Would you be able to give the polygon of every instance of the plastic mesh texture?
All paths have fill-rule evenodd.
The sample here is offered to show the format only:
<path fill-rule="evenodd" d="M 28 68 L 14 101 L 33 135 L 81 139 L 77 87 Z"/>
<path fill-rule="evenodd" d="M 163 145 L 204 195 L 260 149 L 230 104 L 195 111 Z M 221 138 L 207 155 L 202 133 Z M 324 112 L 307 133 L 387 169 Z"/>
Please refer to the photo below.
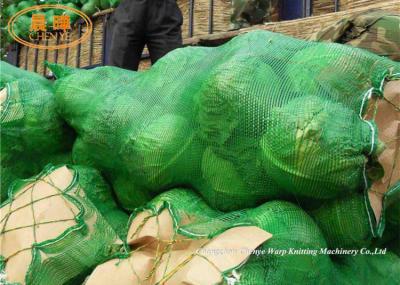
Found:
<path fill-rule="evenodd" d="M 0 61 L 1 72 L 0 80 L 7 92 L 6 99 L 1 104 L 1 123 L 0 127 L 1 143 L 1 201 L 5 200 L 8 187 L 15 179 L 28 178 L 40 172 L 47 163 L 66 163 L 71 160 L 70 153 L 74 137 L 73 133 L 62 120 L 57 113 L 52 83 L 46 79 L 34 73 L 27 72 Z"/>
<path fill-rule="evenodd" d="M 49 85 L 51 83 L 47 79 L 40 75 L 36 73 L 31 72 L 18 68 L 3 61 L 0 61 L 0 89 L 5 87 L 7 83 L 11 82 L 18 79 L 25 79 L 32 80 L 45 85 Z"/>
<path fill-rule="evenodd" d="M 317 280 L 323 283 L 328 281 L 333 269 L 329 256 L 325 255 L 295 254 L 287 255 L 269 252 L 270 249 L 275 251 L 293 249 L 316 250 L 327 246 L 321 232 L 311 218 L 298 207 L 288 202 L 280 201 L 268 202 L 257 208 L 226 213 L 213 210 L 198 196 L 190 190 L 174 189 L 158 196 L 144 207 L 136 210 L 136 214 L 146 210 L 151 210 L 155 216 L 160 213 L 162 209 L 168 209 L 173 217 L 176 233 L 191 239 L 213 238 L 228 229 L 238 226 L 256 226 L 271 233 L 273 237 L 256 250 L 265 250 L 263 254 L 250 256 L 246 262 L 238 267 L 221 273 L 225 284 L 283 284 L 282 281 L 289 273 L 291 282 L 298 284 L 309 284 Z M 173 249 L 175 242 L 171 242 L 172 246 L 164 250 L 160 250 L 159 255 L 167 255 Z M 137 215 L 132 214 L 130 221 Z M 168 283 L 168 277 L 164 280 Z"/>
<path fill-rule="evenodd" d="M 80 284 L 93 267 L 100 263 L 117 256 L 123 247 L 124 231 L 128 219 L 127 215 L 118 209 L 111 196 L 111 191 L 97 171 L 90 168 L 78 166 L 68 166 L 68 170 L 72 172 L 73 178 L 68 186 L 60 189 L 58 185 L 50 176 L 62 167 L 49 165 L 38 175 L 30 179 L 16 181 L 9 190 L 9 199 L 1 205 L 1 227 L 0 238 L 3 242 L 0 251 L 0 270 L 6 269 L 10 262 L 10 266 L 23 266 L 23 259 L 19 259 L 20 265 L 11 262 L 15 258 L 19 255 L 28 253 L 30 257 L 24 256 L 30 261 L 24 279 L 24 284 L 55 284 Z M 62 197 L 74 215 L 67 220 L 59 220 L 54 217 L 61 209 L 52 209 L 51 199 Z M 11 252 L 4 247 L 10 247 L 10 241 L 6 245 L 6 235 L 14 236 L 22 248 L 15 252 Z M 72 223 L 57 236 L 48 239 L 42 237 L 48 236 L 50 232 L 49 226 L 59 228 L 65 222 Z M 29 212 L 23 225 L 15 224 L 15 216 L 19 210 Z M 30 195 L 31 203 L 21 205 L 19 197 Z M 34 242 L 23 246 L 22 240 L 28 238 L 33 232 Z M 56 190 L 54 194 L 44 192 L 46 188 Z M 39 236 L 38 232 L 40 227 L 45 227 Z M 17 274 L 23 276 L 23 271 Z M 46 233 L 42 232 L 47 228 Z"/>
<path fill-rule="evenodd" d="M 371 214 L 365 204 L 367 198 L 360 194 L 352 194 L 350 196 L 326 202 L 320 206 L 317 210 L 311 211 L 311 215 L 314 218 L 325 237 L 330 248 L 359 248 L 369 246 L 374 236 L 374 229 L 376 222 L 372 212 Z"/>
<path fill-rule="evenodd" d="M 73 152 L 75 162 L 94 166 L 102 171 L 112 183 L 120 201 L 125 208 L 132 209 L 166 189 L 183 186 L 197 190 L 212 207 L 226 211 L 255 206 L 265 201 L 279 198 L 294 201 L 337 198 L 364 189 L 371 182 L 366 170 L 378 151 L 377 131 L 373 121 L 363 121 L 362 116 L 370 96 L 381 96 L 383 80 L 400 72 L 400 64 L 359 49 L 336 44 L 308 42 L 265 31 L 256 31 L 239 36 L 217 48 L 189 47 L 172 51 L 146 72 L 130 72 L 111 67 L 61 72 L 56 83 L 56 94 L 61 114 L 78 133 Z"/>
<path fill-rule="evenodd" d="M 400 272 L 399 257 L 389 251 L 384 255 L 361 255 L 351 256 L 322 254 L 321 250 L 326 249 L 328 245 L 325 240 L 324 235 L 330 239 L 330 232 L 322 231 L 309 215 L 296 205 L 283 201 L 272 201 L 255 208 L 227 213 L 211 209 L 200 197 L 191 190 L 183 189 L 173 189 L 158 196 L 143 207 L 139 208 L 132 214 L 130 221 L 134 220 L 137 215 L 143 211 L 150 211 L 156 217 L 166 208 L 173 218 L 175 233 L 174 237 L 180 235 L 190 239 L 211 239 L 226 230 L 238 226 L 256 226 L 271 233 L 272 237 L 257 249 L 260 255 L 252 254 L 243 264 L 224 272 L 220 272 L 225 284 L 247 284 L 251 285 L 274 284 L 361 284 L 370 280 L 376 280 L 377 284 L 397 284 L 397 276 Z M 157 258 L 167 259 L 174 247 L 179 245 L 180 236 L 178 240 L 164 241 L 168 245 L 157 250 Z M 136 284 L 148 284 L 145 279 L 138 279 Z M 165 275 L 163 280 L 167 284 L 172 275 Z M 175 272 L 182 269 L 178 263 L 176 270 L 172 269 L 168 272 Z M 135 255 L 131 255 L 130 260 L 131 264 L 135 263 Z M 363 236 L 356 235 L 353 239 L 364 240 Z M 132 265 L 132 276 L 139 276 L 135 271 Z M 361 249 L 360 245 L 355 245 L 352 249 Z M 119 267 L 119 261 L 114 261 L 115 266 Z M 160 222 L 158 232 L 164 226 Z M 132 253 L 141 248 L 132 248 Z"/>
<path fill-rule="evenodd" d="M 337 280 L 342 284 L 399 284 L 398 275 L 400 271 L 400 257 L 391 252 L 388 252 L 383 255 L 368 255 L 346 256 L 335 260 L 335 265 Z"/>
<path fill-rule="evenodd" d="M 384 199 L 387 205 L 385 213 L 385 222 L 386 226 L 382 238 L 374 241 L 373 245 L 377 247 L 387 248 L 395 253 L 400 257 L 400 240 L 399 236 L 400 230 L 400 182 L 396 185 L 385 194 Z"/>

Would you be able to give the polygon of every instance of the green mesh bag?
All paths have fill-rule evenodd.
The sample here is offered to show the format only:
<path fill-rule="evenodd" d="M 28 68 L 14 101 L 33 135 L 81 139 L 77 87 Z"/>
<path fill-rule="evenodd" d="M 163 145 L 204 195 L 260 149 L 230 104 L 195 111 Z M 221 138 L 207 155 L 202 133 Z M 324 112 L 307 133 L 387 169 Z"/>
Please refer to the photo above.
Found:
<path fill-rule="evenodd" d="M 48 165 L 40 174 L 30 179 L 16 181 L 9 189 L 9 199 L 2 203 L 0 210 L 0 240 L 2 245 L 0 251 L 0 269 L 5 279 L 5 284 L 55 284 L 80 284 L 93 267 L 111 258 L 118 256 L 120 251 L 124 247 L 125 229 L 128 216 L 118 209 L 112 198 L 110 189 L 96 170 L 90 168 L 78 166 L 56 166 Z"/>
<path fill-rule="evenodd" d="M 354 284 L 399 284 L 400 264 L 400 258 L 391 252 L 386 252 L 386 254 L 368 255 L 368 254 L 352 256 L 345 256 L 335 261 L 335 274 L 336 284 Z"/>
<path fill-rule="evenodd" d="M 90 70 L 65 70 L 60 66 L 56 67 L 56 95 L 62 116 L 79 133 L 73 152 L 75 163 L 91 165 L 101 170 L 112 183 L 122 206 L 132 209 L 167 189 L 184 186 L 197 190 L 212 207 L 225 211 L 255 206 L 272 199 L 320 201 L 345 196 L 368 187 L 372 181 L 369 168 L 380 149 L 376 126 L 373 121 L 365 121 L 363 117 L 368 101 L 372 96 L 381 98 L 385 79 L 392 80 L 399 76 L 400 64 L 356 48 L 335 44 L 308 42 L 265 31 L 255 31 L 237 37 L 225 44 L 215 48 L 189 47 L 173 51 L 159 61 L 150 70 L 143 72 L 126 71 L 113 67 L 102 67 Z"/>
<path fill-rule="evenodd" d="M 374 237 L 381 237 L 385 226 L 385 212 L 386 205 L 383 205 L 383 210 L 380 219 L 376 220 L 374 213 L 371 207 L 369 199 L 367 194 L 364 195 L 355 193 L 345 197 L 323 203 L 319 208 L 310 212 L 310 214 L 315 220 L 325 237 L 330 248 L 359 248 L 366 247 L 370 245 Z"/>
<path fill-rule="evenodd" d="M 398 182 L 384 195 L 383 200 L 386 204 L 386 209 L 384 218 L 385 226 L 385 230 L 382 237 L 373 241 L 373 246 L 380 248 L 388 248 L 393 252 L 400 256 L 400 200 L 400 182 Z"/>
<path fill-rule="evenodd" d="M 29 177 L 40 172 L 47 163 L 65 163 L 71 160 L 69 152 L 72 148 L 72 144 L 74 137 L 73 133 L 61 119 L 57 113 L 52 84 L 44 78 L 33 73 L 29 73 L 1 62 L 1 71 L 0 79 L 5 85 L 2 90 L 1 111 L 0 109 L 1 123 L 0 127 L 1 143 L 1 195 L 0 200 L 4 201 L 6 197 L 6 192 L 10 184 L 16 179 Z"/>
<path fill-rule="evenodd" d="M 389 230 L 387 231 L 390 231 L 390 235 L 398 238 L 398 234 L 400 231 L 400 181 L 396 184 L 385 194 L 384 199 L 386 201 L 387 205 L 386 223 Z"/>
<path fill-rule="evenodd" d="M 275 284 L 365 284 L 372 280 L 377 284 L 397 284 L 396 278 L 400 272 L 399 257 L 385 249 L 374 255 L 375 249 L 364 247 L 362 253 L 360 248 L 352 248 L 352 251 L 358 250 L 357 254 L 338 253 L 330 255 L 327 245 L 321 232 L 310 216 L 294 204 L 283 201 L 268 202 L 256 208 L 225 213 L 211 209 L 199 196 L 192 191 L 183 189 L 176 189 L 162 193 L 144 206 L 135 210 L 130 219 L 130 226 L 127 237 L 127 243 L 131 250 L 128 256 L 112 260 L 97 267 L 87 279 L 86 285 L 100 285 L 121 282 L 128 284 L 244 284 L 252 285 Z M 242 249 L 247 247 L 246 241 L 240 240 L 241 235 L 251 239 L 244 231 L 250 231 L 250 226 L 255 226 L 272 234 L 272 237 L 251 252 L 250 256 L 240 265 L 225 270 L 221 270 L 221 261 L 214 257 L 220 255 L 222 259 L 231 259 L 229 252 L 237 254 L 241 251 L 235 251 L 235 242 L 239 242 Z M 240 231 L 226 241 L 221 241 L 214 247 L 209 245 L 228 231 L 240 227 Z M 175 252 L 187 250 L 192 247 L 184 245 L 189 241 L 196 243 L 192 254 L 188 254 L 186 259 Z M 217 270 L 220 278 L 219 282 L 209 283 L 204 281 Z M 205 263 L 196 263 L 195 259 L 200 257 Z M 365 238 L 356 236 L 352 241 Z M 166 231 L 168 227 L 173 228 L 171 232 Z M 195 276 L 199 278 L 198 283 L 194 281 Z M 206 264 L 213 264 L 208 270 Z M 206 250 L 214 250 L 211 254 Z M 169 219 L 164 215 L 166 211 Z M 335 249 L 344 250 L 340 247 Z"/>
<path fill-rule="evenodd" d="M 35 81 L 45 85 L 49 85 L 51 84 L 49 80 L 48 80 L 42 76 L 36 73 L 31 72 L 18 68 L 3 61 L 0 61 L 0 89 L 4 88 L 6 85 L 8 83 L 18 79 L 26 79 Z"/>
<path fill-rule="evenodd" d="M 244 262 L 232 268 L 217 272 L 223 284 L 285 284 L 284 280 L 290 275 L 290 282 L 297 284 L 315 284 L 316 279 L 322 284 L 329 284 L 333 268 L 332 264 L 328 255 L 309 254 L 284 254 L 283 251 L 293 250 L 316 251 L 326 246 L 323 236 L 314 222 L 306 213 L 296 206 L 290 203 L 282 201 L 268 202 L 257 208 L 227 213 L 223 213 L 212 209 L 198 196 L 193 191 L 182 189 L 174 189 L 158 196 L 144 207 L 137 209 L 130 219 L 131 226 L 128 232 L 128 243 L 131 247 L 132 251 L 128 257 L 118 260 L 110 261 L 105 265 L 99 266 L 88 279 L 87 285 L 98 284 L 110 284 L 114 281 L 127 282 L 131 284 L 186 284 L 184 280 L 176 279 L 180 272 L 191 272 L 190 263 L 198 256 L 211 263 L 220 271 L 219 265 L 205 249 L 210 239 L 216 238 L 235 228 L 244 226 L 248 227 L 255 226 L 272 234 L 272 238 L 268 240 L 254 251 Z M 188 241 L 193 241 L 199 243 L 200 247 L 194 254 L 183 260 L 179 257 L 175 258 L 175 252 L 186 249 L 184 245 Z M 246 227 L 225 243 L 221 241 L 218 247 L 211 247 L 206 250 L 223 250 L 224 245 L 228 251 L 234 248 L 234 242 L 246 229 Z M 151 248 L 156 248 L 154 257 L 149 261 L 150 266 L 143 262 Z M 247 242 L 239 239 L 239 250 L 243 250 Z M 173 228 L 173 232 L 167 235 L 165 230 L 170 224 Z M 150 239 L 150 232 L 155 232 L 155 240 Z M 164 217 L 164 210 L 169 214 L 170 221 Z M 208 274 L 214 274 L 215 267 L 211 267 Z M 147 275 L 143 273 L 143 267 L 148 267 Z M 150 246 L 156 239 L 160 243 Z M 144 250 L 145 255 L 140 255 L 140 250 Z M 187 274 L 189 279 L 195 274 Z M 143 245 L 135 242 L 145 241 Z M 126 269 L 127 262 L 132 265 Z M 206 267 L 203 263 L 203 275 Z M 187 284 L 201 284 L 195 282 Z M 105 271 L 109 279 L 104 275 Z"/>

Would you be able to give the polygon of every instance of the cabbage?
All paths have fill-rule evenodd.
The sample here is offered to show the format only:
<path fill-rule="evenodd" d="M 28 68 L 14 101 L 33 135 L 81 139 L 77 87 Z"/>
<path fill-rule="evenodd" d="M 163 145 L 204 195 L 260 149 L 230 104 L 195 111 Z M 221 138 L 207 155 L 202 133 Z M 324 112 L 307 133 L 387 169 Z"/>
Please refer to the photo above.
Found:
<path fill-rule="evenodd" d="M 145 191 L 142 189 L 147 189 L 145 184 L 144 186 L 137 183 L 134 175 L 127 173 L 127 171 L 121 170 L 116 173 L 109 178 L 110 182 L 112 183 L 113 189 L 122 207 L 131 211 L 138 207 L 142 206 L 151 199 L 154 194 L 149 191 Z"/>
<path fill-rule="evenodd" d="M 361 194 L 353 193 L 348 196 L 322 203 L 319 208 L 310 212 L 310 214 L 314 219 L 321 230 L 328 244 L 329 248 L 351 248 L 349 249 L 366 247 L 370 245 L 370 244 L 375 233 L 370 230 L 375 228 L 377 223 L 373 218 L 373 211 L 369 212 L 365 202 L 368 198 Z M 370 217 L 373 219 L 370 222 Z"/>
<path fill-rule="evenodd" d="M 237 172 L 233 163 L 228 160 L 225 160 L 217 156 L 213 151 L 211 147 L 210 147 L 205 150 L 202 159 L 202 165 L 201 169 L 202 173 L 202 177 L 206 182 L 208 184 L 201 193 L 212 206 L 218 209 L 224 210 L 228 210 L 228 205 L 234 204 L 234 199 L 241 196 L 247 192 L 246 185 Z M 226 203 L 228 199 L 229 203 Z"/>
<path fill-rule="evenodd" d="M 379 88 L 380 82 L 375 82 L 374 74 L 380 69 L 378 72 L 385 73 L 390 66 L 388 62 L 383 63 L 379 66 L 376 65 L 376 58 L 371 56 L 368 52 L 357 50 L 347 46 L 342 46 L 343 52 L 339 53 L 335 51 L 338 45 L 332 44 L 321 44 L 308 47 L 297 52 L 289 61 L 287 67 L 287 73 L 295 91 L 308 95 L 317 96 L 335 99 L 357 112 L 359 111 L 361 101 L 366 91 L 373 86 Z"/>
<path fill-rule="evenodd" d="M 143 179 L 143 184 L 152 189 L 169 185 L 178 180 L 194 167 L 190 163 L 190 156 L 187 152 L 190 148 L 193 142 L 194 136 L 186 119 L 178 115 L 166 114 L 156 119 L 140 129 L 136 133 L 129 135 L 123 146 L 122 152 L 127 166 L 132 169 L 132 172 Z"/>
<path fill-rule="evenodd" d="M 2 170 L 1 189 L 1 198 L 5 198 L 6 192 L 8 187 L 13 180 L 17 178 L 26 178 L 33 175 L 38 172 L 47 164 L 51 162 L 56 163 L 70 163 L 70 157 L 69 152 L 72 146 L 74 135 L 71 129 L 67 128 L 65 124 L 58 115 L 52 86 L 50 82 L 37 74 L 27 72 L 11 66 L 2 62 L 1 67 L 6 73 L 6 75 L 0 74 L 1 82 L 6 83 L 7 99 L 2 105 L 1 118 L 1 166 Z"/>
<path fill-rule="evenodd" d="M 196 118 L 199 123 L 199 135 L 204 141 L 210 143 L 222 144 L 231 136 L 233 129 L 238 125 L 238 119 L 239 103 L 238 99 L 235 95 L 235 91 L 232 87 L 232 83 L 229 79 L 225 77 L 224 68 L 222 67 L 208 78 L 205 83 L 204 83 L 200 92 L 195 98 L 196 110 Z"/>
<path fill-rule="evenodd" d="M 358 115 L 342 105 L 312 96 L 292 100 L 286 106 L 274 108 L 269 119 L 269 128 L 260 141 L 261 155 L 266 172 L 282 187 L 295 195 L 324 199 L 336 197 L 345 192 L 358 190 L 364 179 L 363 174 L 368 152 L 376 150 L 376 144 L 372 145 L 372 141 L 378 142 L 375 130 L 375 138 L 369 125 L 361 120 Z"/>
<path fill-rule="evenodd" d="M 212 207 L 226 211 L 242 208 L 254 207 L 267 200 L 286 197 L 287 193 L 280 188 L 264 171 L 258 154 L 259 152 L 258 146 L 250 139 L 241 138 L 239 142 L 227 144 L 217 147 L 208 147 L 202 155 L 201 174 L 202 181 L 195 185 L 200 189 L 200 192 L 206 200 Z"/>
<path fill-rule="evenodd" d="M 81 8 L 81 10 L 82 12 L 90 17 L 91 16 L 98 11 L 98 7 L 95 1 L 88 1 L 86 4 L 85 2 Z"/>

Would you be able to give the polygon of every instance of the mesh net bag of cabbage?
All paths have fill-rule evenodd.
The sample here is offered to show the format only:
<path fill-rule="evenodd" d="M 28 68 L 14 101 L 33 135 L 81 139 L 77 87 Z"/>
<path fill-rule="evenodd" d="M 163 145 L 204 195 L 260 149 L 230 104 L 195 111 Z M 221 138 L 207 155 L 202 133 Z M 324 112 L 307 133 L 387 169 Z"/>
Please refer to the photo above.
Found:
<path fill-rule="evenodd" d="M 394 242 L 399 240 L 400 226 L 400 153 L 400 114 L 398 106 L 400 106 L 400 80 L 388 82 L 384 90 L 384 100 L 371 99 L 367 107 L 365 118 L 373 118 L 378 129 L 378 137 L 385 145 L 385 149 L 376 157 L 379 164 L 375 165 L 376 179 L 365 193 L 352 193 L 344 197 L 323 202 L 316 208 L 309 212 L 318 224 L 331 248 L 360 248 L 369 246 L 374 242 L 376 246 L 385 247 L 386 242 Z M 378 240 L 372 239 L 383 236 L 383 238 Z"/>
<path fill-rule="evenodd" d="M 308 42 L 265 31 L 255 31 L 237 37 L 217 48 L 189 47 L 175 50 L 164 57 L 147 72 L 132 72 L 110 67 L 62 72 L 63 68 L 57 65 L 56 99 L 59 103 L 62 116 L 79 133 L 72 154 L 77 163 L 93 165 L 102 171 L 112 183 L 122 206 L 133 209 L 164 190 L 184 186 L 197 190 L 212 207 L 225 211 L 256 206 L 265 201 L 280 198 L 309 203 L 313 200 L 341 197 L 368 188 L 375 177 L 373 172 L 377 154 L 383 149 L 377 135 L 378 131 L 374 121 L 363 118 L 368 101 L 372 98 L 383 99 L 383 89 L 387 80 L 396 79 L 400 73 L 400 64 L 359 49 L 337 44 Z"/>
<path fill-rule="evenodd" d="M 2 274 L 2 284 L 16 284 L 39 285 L 80 284 L 93 267 L 111 258 L 115 258 L 124 246 L 124 231 L 128 219 L 127 215 L 118 209 L 112 198 L 110 190 L 98 172 L 91 168 L 76 166 L 56 166 L 48 165 L 40 174 L 30 179 L 16 181 L 9 189 L 9 199 L 2 204 L 0 210 L 0 270 Z"/>
<path fill-rule="evenodd" d="M 131 217 L 127 238 L 127 242 L 132 250 L 124 259 L 111 260 L 97 267 L 87 280 L 86 285 L 112 284 L 118 280 L 118 284 L 263 284 L 271 283 L 275 284 L 290 272 L 292 282 L 308 284 L 317 277 L 322 281 L 328 281 L 332 269 L 329 257 L 325 255 L 298 255 L 282 254 L 284 250 L 291 248 L 302 250 L 316 250 L 326 245 L 321 233 L 316 225 L 304 211 L 289 202 L 278 201 L 268 202 L 257 208 L 227 213 L 220 212 L 212 209 L 194 192 L 186 189 L 174 189 L 160 195 L 143 207 L 137 209 Z"/>
<path fill-rule="evenodd" d="M 342 281 L 338 284 L 399 284 L 398 277 L 400 271 L 400 258 L 392 252 L 386 250 L 382 253 L 378 250 L 378 254 L 365 254 L 365 252 L 375 253 L 374 249 L 369 249 L 363 248 L 363 254 L 341 256 L 340 258 L 336 258 L 334 263 L 337 279 L 335 280 Z"/>
<path fill-rule="evenodd" d="M 174 189 L 158 196 L 144 207 L 137 209 L 131 218 L 127 239 L 131 252 L 124 258 L 111 260 L 97 267 L 87 279 L 85 285 L 101 285 L 118 283 L 122 285 L 135 284 L 145 285 L 156 284 L 247 284 L 251 285 L 272 284 L 345 284 L 360 284 L 367 274 L 373 280 L 377 280 L 382 284 L 391 284 L 400 270 L 399 266 L 386 266 L 391 262 L 400 260 L 394 255 L 378 257 L 370 265 L 368 259 L 347 257 L 334 261 L 325 251 L 327 247 L 323 237 L 317 226 L 307 214 L 296 206 L 288 202 L 278 201 L 268 202 L 257 208 L 226 213 L 213 210 L 200 198 L 190 190 Z M 355 276 L 349 276 L 352 270 L 359 270 Z M 371 271 L 363 274 L 364 269 Z"/>
<path fill-rule="evenodd" d="M 44 77 L 36 73 L 27 71 L 20 68 L 18 68 L 6 62 L 0 60 L 0 89 L 4 88 L 6 85 L 8 83 L 18 79 L 27 79 L 35 81 L 45 85 L 49 85 L 52 83 Z"/>
<path fill-rule="evenodd" d="M 28 178 L 40 172 L 47 163 L 68 163 L 71 159 L 70 151 L 74 137 L 73 133 L 57 114 L 52 84 L 46 79 L 36 74 L 24 71 L 0 61 L 1 72 L 0 79 L 5 85 L 0 94 L 0 115 L 1 155 L 0 159 L 1 167 L 1 189 L 0 202 L 5 200 L 8 187 L 15 179 Z"/>

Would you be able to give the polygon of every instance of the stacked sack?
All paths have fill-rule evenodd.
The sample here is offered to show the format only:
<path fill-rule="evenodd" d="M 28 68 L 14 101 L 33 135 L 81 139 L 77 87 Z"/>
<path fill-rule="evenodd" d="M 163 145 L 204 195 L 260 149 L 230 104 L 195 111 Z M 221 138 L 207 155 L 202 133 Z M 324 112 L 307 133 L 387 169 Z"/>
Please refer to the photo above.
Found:
<path fill-rule="evenodd" d="M 91 70 L 81 70 L 49 64 L 57 78 L 52 99 L 56 102 L 51 109 L 58 119 L 62 117 L 77 134 L 72 150 L 73 162 L 80 166 L 48 167 L 38 176 L 26 182 L 12 184 L 10 198 L 1 207 L 1 238 L 6 247 L 1 248 L 1 269 L 14 278 L 5 281 L 29 284 L 69 284 L 94 284 L 288 284 L 374 283 L 396 284 L 399 272 L 398 229 L 400 187 L 398 171 L 398 136 L 390 137 L 400 114 L 396 108 L 399 92 L 391 97 L 386 92 L 400 76 L 400 64 L 358 49 L 334 44 L 305 42 L 274 33 L 257 31 L 240 36 L 217 48 L 191 47 L 171 52 L 145 73 L 132 72 L 113 67 L 102 67 Z M 386 248 L 383 255 L 331 256 L 327 250 L 373 250 Z M 119 204 L 126 210 L 133 212 L 127 228 L 125 214 L 117 208 L 97 169 L 111 185 Z M 58 225 L 50 231 L 42 230 L 45 224 Z M 382 101 L 388 108 L 382 121 Z M 15 263 L 27 265 L 21 270 Z M 11 143 L 4 148 L 11 151 Z"/>
<path fill-rule="evenodd" d="M 10 197 L 0 205 L 0 239 L 1 243 L 0 264 L 0 270 L 7 280 L 2 280 L 3 284 L 81 284 L 84 279 L 94 266 L 111 258 L 119 256 L 124 246 L 124 236 L 123 229 L 127 221 L 127 216 L 117 208 L 109 188 L 96 170 L 85 167 L 59 165 L 57 166 L 48 165 L 38 176 L 25 180 L 17 180 L 10 189 Z"/>
<path fill-rule="evenodd" d="M 380 98 L 385 80 L 393 80 L 399 76 L 400 64 L 363 51 L 340 45 L 307 42 L 268 32 L 258 31 L 239 36 L 217 49 L 201 47 L 179 49 L 167 55 L 148 71 L 143 73 L 131 72 L 112 67 L 103 67 L 91 70 L 63 70 L 57 67 L 56 98 L 60 106 L 61 116 L 76 130 L 78 137 L 74 144 L 74 162 L 91 165 L 101 170 L 112 183 L 121 204 L 131 210 L 147 201 L 155 195 L 173 187 L 186 186 L 197 190 L 211 207 L 224 211 L 253 207 L 271 199 L 284 199 L 298 202 L 306 207 L 333 199 L 349 197 L 366 189 L 380 176 L 376 172 L 377 158 L 384 148 L 374 121 L 362 118 L 371 98 Z"/>
<path fill-rule="evenodd" d="M 130 284 L 243 284 L 253 285 L 274 284 L 362 284 L 370 282 L 378 284 L 397 284 L 400 267 L 400 257 L 389 252 L 384 255 L 369 255 L 343 256 L 339 258 L 332 258 L 320 251 L 328 247 L 323 235 L 316 224 L 303 210 L 291 203 L 283 201 L 272 201 L 252 209 L 223 213 L 213 210 L 198 196 L 189 190 L 175 189 L 162 194 L 143 207 L 139 209 L 131 216 L 127 242 L 131 250 L 126 257 L 111 260 L 97 267 L 88 278 L 85 285 Z"/>
<path fill-rule="evenodd" d="M 1 171 L 0 200 L 4 201 L 7 196 L 7 189 L 14 180 L 20 178 L 27 178 L 40 172 L 47 163 L 68 163 L 71 159 L 70 152 L 74 138 L 74 134 L 57 113 L 53 87 L 53 83 L 39 75 L 16 68 L 4 62 L 0 62 L 0 71 L 1 107 L 0 111 L 1 117 L 1 126 L 0 130 L 1 138 L 1 149 L 0 153 Z"/>

